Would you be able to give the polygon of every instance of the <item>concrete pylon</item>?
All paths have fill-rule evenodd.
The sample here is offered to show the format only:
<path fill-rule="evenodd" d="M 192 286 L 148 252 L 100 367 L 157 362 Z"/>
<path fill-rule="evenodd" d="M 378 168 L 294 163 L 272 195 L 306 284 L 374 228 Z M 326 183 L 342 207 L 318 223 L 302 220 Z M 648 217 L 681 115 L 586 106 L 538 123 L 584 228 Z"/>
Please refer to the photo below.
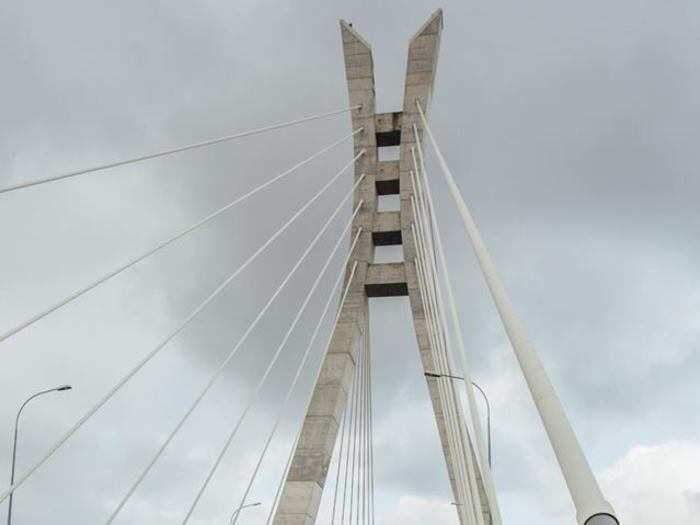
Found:
<path fill-rule="evenodd" d="M 355 138 L 355 154 L 365 148 L 366 153 L 356 165 L 355 176 L 367 175 L 355 193 L 355 203 L 365 201 L 353 225 L 354 232 L 362 226 L 363 232 L 348 265 L 348 272 L 356 260 L 359 264 L 348 297 L 343 307 L 319 376 L 274 519 L 274 525 L 311 525 L 315 522 L 343 412 L 355 369 L 355 358 L 368 326 L 368 297 L 409 296 L 422 365 L 427 373 L 440 369 L 434 359 L 436 349 L 431 347 L 425 307 L 422 300 L 414 262 L 417 255 L 410 227 L 417 220 L 411 201 L 414 190 L 411 181 L 412 158 L 411 149 L 416 144 L 412 126 L 416 125 L 422 136 L 422 128 L 416 107 L 417 99 L 423 108 L 428 108 L 434 85 L 443 20 L 442 11 L 437 10 L 410 41 L 407 64 L 403 111 L 380 113 L 375 112 L 375 86 L 371 46 L 345 21 L 340 22 L 350 106 L 361 105 L 351 113 L 353 129 L 364 128 Z M 452 460 L 446 418 L 448 411 L 440 394 L 438 380 L 426 378 L 455 500 L 464 506 L 471 505 L 481 508 L 475 523 L 491 524 L 491 517 L 479 472 L 471 482 L 476 485 L 476 501 L 464 502 L 457 485 L 458 470 Z M 379 245 L 403 245 L 404 262 L 374 264 L 374 248 Z M 378 195 L 400 195 L 400 212 L 377 212 Z M 378 161 L 377 148 L 400 146 L 400 160 Z M 475 453 L 467 439 L 464 451 L 470 463 L 475 461 Z M 464 524 L 473 522 L 458 505 L 459 520 Z"/>

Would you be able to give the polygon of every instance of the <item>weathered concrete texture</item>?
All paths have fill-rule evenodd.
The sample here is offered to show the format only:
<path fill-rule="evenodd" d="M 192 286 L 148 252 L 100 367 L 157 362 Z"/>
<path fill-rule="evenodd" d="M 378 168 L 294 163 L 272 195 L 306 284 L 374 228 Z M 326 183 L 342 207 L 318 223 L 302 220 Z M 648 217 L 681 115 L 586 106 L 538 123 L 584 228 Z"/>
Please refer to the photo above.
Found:
<path fill-rule="evenodd" d="M 373 235 L 373 242 L 375 246 L 386 245 L 398 245 L 402 244 L 402 235 L 400 221 L 400 212 L 379 212 L 375 213 L 372 231 Z"/>
<path fill-rule="evenodd" d="M 355 154 L 365 149 L 365 153 L 355 165 L 355 180 L 364 174 L 365 178 L 354 194 L 355 206 L 362 200 L 363 204 L 352 226 L 353 237 L 361 226 L 362 232 L 347 269 L 345 283 L 346 287 L 352 265 L 358 263 L 348 295 L 339 315 L 337 324 L 332 336 L 302 429 L 273 523 L 277 525 L 314 524 L 341 420 L 354 372 L 357 352 L 363 341 L 367 324 L 368 304 L 364 289 L 368 268 L 374 257 L 374 245 L 372 239 L 376 201 L 375 181 L 377 158 L 375 126 L 375 97 L 372 53 L 369 45 L 345 22 L 341 22 L 341 30 L 350 104 L 362 106 L 351 112 L 353 130 L 365 128 L 355 136 L 354 145 Z"/>
<path fill-rule="evenodd" d="M 414 36 L 409 45 L 402 116 L 401 142 L 399 163 L 401 226 L 407 283 L 421 359 L 425 371 L 432 372 L 439 370 L 431 345 L 425 311 L 418 283 L 415 263 L 417 248 L 414 244 L 412 225 L 417 222 L 417 215 L 410 198 L 416 193 L 411 181 L 410 173 L 414 170 L 414 159 L 412 150 L 417 145 L 413 127 L 415 123 L 421 142 L 423 137 L 423 131 L 416 104 L 417 100 L 426 113 L 429 109 L 435 80 L 443 20 L 441 11 L 437 11 Z M 448 439 L 446 418 L 449 414 L 440 394 L 438 379 L 427 378 L 428 386 L 452 488 L 456 500 L 462 503 L 456 483 L 456 465 L 452 461 L 450 445 Z M 482 505 L 485 524 L 490 522 L 489 507 Z M 480 476 L 477 480 L 482 502 L 486 502 Z M 472 458 L 475 451 L 471 450 L 463 451 Z"/>
<path fill-rule="evenodd" d="M 391 146 L 399 146 L 401 139 L 401 112 L 394 112 L 376 115 L 375 120 L 376 143 L 378 147 Z"/>
<path fill-rule="evenodd" d="M 321 495 L 326 479 L 343 412 L 354 373 L 357 353 L 363 339 L 366 324 L 367 299 L 361 286 L 365 277 L 361 277 L 359 289 L 354 279 L 351 289 L 335 330 L 306 416 L 304 420 L 300 437 L 283 490 L 277 513 L 274 520 L 274 524 L 311 524 L 315 522 Z M 361 273 L 366 275 L 366 263 L 361 263 L 364 267 Z"/>
<path fill-rule="evenodd" d="M 365 149 L 365 153 L 355 165 L 355 177 L 357 178 L 364 174 L 365 178 L 356 192 L 355 199 L 355 206 L 360 200 L 364 200 L 364 206 L 353 226 L 361 226 L 367 230 L 371 230 L 372 217 L 376 209 L 376 201 L 375 180 L 377 157 L 375 122 L 375 89 L 372 51 L 368 43 L 345 22 L 340 22 L 349 99 L 350 106 L 361 106 L 351 112 L 352 129 L 356 130 L 362 128 L 362 132 L 355 136 L 354 145 L 355 154 Z M 363 260 L 370 261 L 372 257 Z"/>
<path fill-rule="evenodd" d="M 366 284 L 406 283 L 406 279 L 404 267 L 404 263 L 400 262 L 398 263 L 383 263 L 370 265 L 368 269 Z"/>
<path fill-rule="evenodd" d="M 373 264 L 369 266 L 365 286 L 365 291 L 368 297 L 379 297 L 402 296 L 408 295 L 404 264 L 404 262 L 394 263 Z"/>
<path fill-rule="evenodd" d="M 375 214 L 374 219 L 373 232 L 384 232 L 400 230 L 400 212 L 388 211 L 390 212 L 379 212 Z"/>
<path fill-rule="evenodd" d="M 381 161 L 377 163 L 377 169 L 375 186 L 378 195 L 392 195 L 400 193 L 399 170 L 399 161 Z"/>
<path fill-rule="evenodd" d="M 397 180 L 399 176 L 399 161 L 380 161 L 377 166 L 377 180 L 387 181 L 390 180 Z"/>
<path fill-rule="evenodd" d="M 375 128 L 377 133 L 399 131 L 401 130 L 401 112 L 392 112 L 388 113 L 377 114 L 375 117 Z"/>
<path fill-rule="evenodd" d="M 280 525 L 313 525 L 315 522 L 315 517 L 321 500 L 322 490 L 319 485 L 292 480 L 288 477 L 283 490 L 283 493 L 279 508 L 273 523 Z M 284 513 L 280 511 L 284 508 Z"/>

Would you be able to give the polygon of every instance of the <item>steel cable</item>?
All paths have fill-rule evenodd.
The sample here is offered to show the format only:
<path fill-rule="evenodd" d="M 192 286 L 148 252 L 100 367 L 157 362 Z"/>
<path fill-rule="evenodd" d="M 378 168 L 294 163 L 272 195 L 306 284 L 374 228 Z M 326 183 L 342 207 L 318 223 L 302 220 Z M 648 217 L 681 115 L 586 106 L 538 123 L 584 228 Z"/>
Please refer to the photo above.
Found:
<path fill-rule="evenodd" d="M 68 439 L 137 373 L 151 360 L 179 333 L 238 275 L 248 266 L 306 210 L 352 165 L 364 154 L 365 150 L 362 150 L 334 176 L 309 200 L 251 256 L 232 274 L 226 279 L 205 299 L 160 343 L 133 368 L 125 375 L 63 435 L 38 462 L 31 467 L 12 485 L 7 488 L 0 496 L 0 503 L 4 500 L 20 486 L 60 448 Z"/>
<path fill-rule="evenodd" d="M 66 179 L 81 175 L 152 159 L 166 156 L 185 151 L 213 145 L 274 130 L 340 114 L 359 108 L 361 106 L 354 106 L 321 114 L 309 116 L 294 120 L 254 129 L 200 142 L 141 156 L 82 169 L 62 174 L 0 188 L 0 194 L 6 193 L 34 186 Z"/>
<path fill-rule="evenodd" d="M 361 128 L 323 148 L 272 179 L 260 185 L 213 212 L 197 222 L 135 257 L 92 282 L 72 293 L 45 309 L 33 315 L 29 318 L 0 335 L 0 343 L 16 334 L 112 278 L 118 275 L 181 238 L 211 221 L 226 211 L 295 171 L 360 132 Z"/>

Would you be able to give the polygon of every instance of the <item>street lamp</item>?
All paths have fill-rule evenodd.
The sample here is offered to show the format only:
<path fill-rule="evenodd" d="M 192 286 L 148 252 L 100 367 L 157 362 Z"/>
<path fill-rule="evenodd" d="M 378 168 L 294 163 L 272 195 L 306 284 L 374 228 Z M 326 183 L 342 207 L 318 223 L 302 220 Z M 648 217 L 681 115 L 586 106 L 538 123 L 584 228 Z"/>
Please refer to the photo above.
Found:
<path fill-rule="evenodd" d="M 246 508 L 251 507 L 257 506 L 261 505 L 261 502 L 257 502 L 249 504 L 243 505 L 237 508 L 233 513 L 230 520 L 230 524 L 234 524 L 237 516 L 240 511 Z"/>
<path fill-rule="evenodd" d="M 53 392 L 59 392 L 71 390 L 73 386 L 67 385 L 63 385 L 61 386 L 52 388 L 35 393 L 25 400 L 18 410 L 15 421 L 11 468 L 10 487 L 14 484 L 15 469 L 19 419 L 23 409 L 30 401 L 39 396 Z M 11 525 L 13 498 L 14 493 L 13 492 L 9 495 L 7 519 L 7 525 Z"/>
<path fill-rule="evenodd" d="M 484 391 L 479 385 L 474 382 L 470 383 L 481 393 L 486 405 L 487 413 L 487 446 L 488 460 L 489 468 L 492 468 L 492 452 L 491 429 L 491 409 L 489 400 Z"/>
<path fill-rule="evenodd" d="M 483 389 L 476 383 L 472 381 L 471 384 L 480 392 L 484 399 L 487 411 L 487 445 L 488 463 L 490 469 L 492 466 L 492 456 L 491 433 L 491 410 L 490 403 Z M 441 377 L 455 379 L 464 381 L 463 377 L 446 374 L 440 374 L 428 372 L 424 372 L 426 377 L 443 378 Z"/>

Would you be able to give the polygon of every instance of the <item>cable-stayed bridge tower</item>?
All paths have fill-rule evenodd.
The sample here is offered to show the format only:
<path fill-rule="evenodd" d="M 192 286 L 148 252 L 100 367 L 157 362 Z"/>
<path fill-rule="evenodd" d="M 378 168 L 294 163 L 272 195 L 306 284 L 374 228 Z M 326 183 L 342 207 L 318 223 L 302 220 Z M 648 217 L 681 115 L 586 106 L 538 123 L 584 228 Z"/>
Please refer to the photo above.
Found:
<path fill-rule="evenodd" d="M 241 472 L 246 487 L 230 519 L 234 525 L 245 508 L 261 504 L 247 500 L 301 375 L 311 367 L 309 359 L 328 313 L 333 315 L 332 332 L 323 347 L 312 390 L 306 393 L 306 410 L 273 499 L 267 502 L 267 525 L 309 525 L 316 523 L 322 493 L 333 485 L 332 523 L 374 524 L 374 466 L 369 299 L 402 295 L 409 299 L 415 332 L 458 517 L 462 525 L 499 525 L 501 520 L 486 449 L 473 396 L 457 308 L 450 281 L 424 157 L 424 141 L 431 144 L 542 421 L 575 506 L 579 525 L 617 525 L 613 509 L 605 500 L 547 374 L 509 300 L 474 221 L 427 121 L 435 81 L 444 16 L 438 9 L 409 41 L 403 105 L 400 111 L 377 113 L 372 48 L 351 25 L 341 20 L 340 29 L 350 103 L 348 107 L 84 169 L 0 187 L 0 195 L 227 142 L 350 112 L 353 131 L 130 259 L 1 333 L 0 344 L 174 243 L 225 215 L 227 211 L 299 170 L 346 141 L 354 141 L 354 155 L 249 256 L 210 291 L 96 401 L 83 414 L 37 461 L 15 478 L 14 463 L 10 485 L 0 492 L 0 503 L 12 504 L 12 495 L 128 383 L 206 310 L 221 293 L 262 255 L 344 175 L 352 174 L 352 184 L 249 324 L 159 444 L 145 465 L 139 465 L 105 520 L 106 525 L 114 522 L 215 384 L 235 360 L 237 353 L 337 218 L 348 201 L 352 201 L 352 214 L 300 304 L 260 378 L 255 378 L 242 410 L 206 471 L 182 514 L 181 525 L 187 525 L 261 394 L 301 318 L 335 258 L 342 254 L 341 266 L 320 316 L 275 412 L 274 422 L 254 460 L 253 472 Z M 390 263 L 375 263 L 376 246 L 401 245 L 404 260 Z M 378 197 L 388 195 L 399 196 L 399 211 L 379 211 Z M 399 160 L 380 160 L 379 150 L 398 146 Z M 328 478 L 335 449 L 339 452 L 334 482 Z M 336 312 L 330 307 L 339 289 L 341 299 Z M 351 240 L 349 251 L 340 250 L 347 233 Z M 341 505 L 336 505 L 342 483 Z M 462 378 L 452 375 L 461 369 Z"/>
<path fill-rule="evenodd" d="M 427 110 L 434 88 L 443 22 L 442 11 L 436 11 L 409 42 L 403 107 L 401 111 L 382 113 L 376 111 L 372 48 L 351 25 L 341 20 L 340 26 L 350 104 L 358 108 L 351 112 L 353 129 L 363 129 L 354 139 L 355 153 L 366 152 L 355 166 L 355 178 L 364 177 L 355 194 L 355 203 L 363 202 L 352 229 L 361 232 L 347 271 L 357 264 L 347 300 L 344 304 L 304 422 L 274 522 L 281 525 L 314 523 L 351 388 L 359 351 L 365 343 L 368 326 L 368 300 L 373 297 L 408 296 L 422 364 L 426 373 L 449 373 L 451 360 L 438 319 L 437 300 L 433 291 L 434 269 L 429 250 L 434 235 L 424 208 L 428 206 L 426 195 L 419 193 L 418 181 L 424 176 L 418 146 L 423 134 L 417 103 Z M 482 460 L 469 433 L 460 396 L 450 379 L 426 376 L 430 395 L 457 509 L 462 523 L 499 523 L 497 509 L 491 488 L 485 486 Z M 374 263 L 375 246 L 402 245 L 404 261 L 395 263 Z M 381 195 L 400 195 L 400 211 L 378 211 L 377 202 Z M 378 150 L 385 147 L 400 147 L 399 160 L 379 161 Z"/>
<path fill-rule="evenodd" d="M 464 407 L 450 375 L 455 352 L 459 354 L 465 381 L 470 381 L 455 302 L 452 293 L 423 157 L 422 139 L 425 131 L 432 143 L 488 285 L 543 422 L 577 510 L 578 522 L 583 525 L 616 525 L 613 508 L 604 499 L 561 404 L 536 353 L 512 307 L 470 213 L 433 136 L 426 119 L 435 80 L 443 21 L 442 10 L 436 11 L 409 42 L 403 105 L 401 112 L 376 113 L 372 48 L 350 24 L 340 21 L 347 83 L 352 110 L 353 129 L 363 129 L 354 139 L 356 155 L 364 151 L 362 161 L 356 164 L 355 180 L 362 179 L 354 199 L 362 207 L 352 226 L 362 240 L 353 248 L 349 300 L 342 304 L 337 324 L 294 452 L 274 523 L 281 525 L 314 523 L 343 414 L 350 399 L 350 388 L 359 349 L 366 351 L 369 297 L 409 296 L 414 327 L 459 518 L 462 524 L 497 524 L 501 521 L 471 389 L 467 388 L 468 407 Z M 404 258 L 403 262 L 375 264 L 373 258 L 375 245 L 402 244 Z M 377 206 L 378 195 L 400 194 L 400 212 L 379 212 Z M 378 148 L 400 146 L 399 161 L 378 161 Z M 446 317 L 447 302 L 459 351 L 452 350 Z M 447 300 L 442 296 L 438 266 L 447 282 Z"/>

